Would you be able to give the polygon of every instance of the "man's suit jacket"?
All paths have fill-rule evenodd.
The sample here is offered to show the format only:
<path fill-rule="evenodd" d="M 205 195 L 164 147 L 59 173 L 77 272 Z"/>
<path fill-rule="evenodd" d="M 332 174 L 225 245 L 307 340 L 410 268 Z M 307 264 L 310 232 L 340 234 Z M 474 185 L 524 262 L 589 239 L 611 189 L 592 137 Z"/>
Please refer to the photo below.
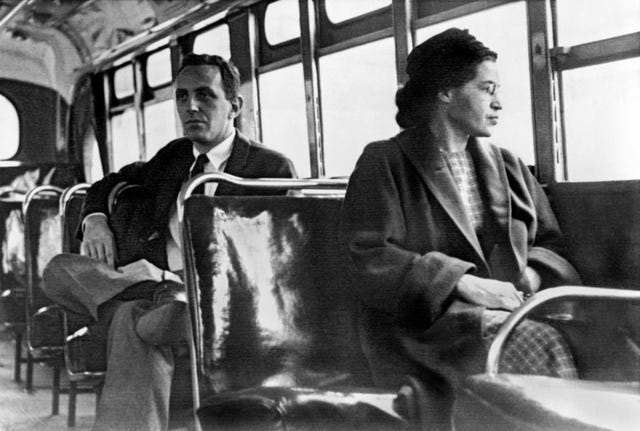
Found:
<path fill-rule="evenodd" d="M 189 170 L 194 162 L 192 143 L 188 138 L 180 138 L 169 143 L 147 162 L 136 162 L 122 168 L 119 172 L 109 174 L 92 185 L 87 194 L 82 211 L 82 220 L 86 215 L 98 212 L 108 214 L 108 204 L 109 194 L 117 184 L 124 182 L 143 186 L 149 192 L 151 203 L 136 208 L 127 223 L 135 230 L 135 234 L 126 239 L 128 246 L 141 249 L 128 254 L 128 258 L 119 260 L 120 265 L 136 257 L 144 257 L 163 269 L 167 267 L 165 247 L 167 229 L 172 209 L 182 185 L 189 177 Z M 237 131 L 232 150 L 225 168 L 226 173 L 247 178 L 271 177 L 276 178 L 295 178 L 295 170 L 290 160 L 281 154 L 247 138 Z M 247 188 L 221 183 L 214 193 L 219 196 L 273 194 L 264 190 Z M 136 244 L 141 241 L 145 244 Z"/>
<path fill-rule="evenodd" d="M 353 280 L 363 308 L 362 325 L 364 347 L 379 383 L 394 385 L 405 373 L 418 372 L 411 364 L 428 362 L 448 365 L 454 372 L 471 368 L 481 372 L 484 358 L 482 343 L 482 307 L 455 300 L 451 294 L 461 276 L 468 272 L 478 276 L 517 283 L 528 264 L 541 274 L 544 287 L 565 283 L 578 283 L 579 279 L 571 264 L 563 258 L 563 237 L 545 194 L 525 165 L 509 151 L 471 139 L 467 147 L 473 159 L 482 196 L 487 204 L 487 216 L 495 225 L 490 246 L 481 244 L 464 207 L 454 179 L 430 134 L 426 130 L 410 129 L 387 141 L 375 142 L 366 147 L 351 177 L 344 204 L 343 233 L 350 254 Z M 408 347 L 407 340 L 415 343 Z"/>

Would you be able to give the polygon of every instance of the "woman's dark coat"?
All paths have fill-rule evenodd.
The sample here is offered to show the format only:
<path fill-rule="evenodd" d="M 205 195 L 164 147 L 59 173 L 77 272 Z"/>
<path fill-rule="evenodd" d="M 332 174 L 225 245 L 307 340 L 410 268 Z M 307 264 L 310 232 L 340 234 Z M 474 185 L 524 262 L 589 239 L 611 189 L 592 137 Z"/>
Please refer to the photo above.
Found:
<path fill-rule="evenodd" d="M 468 272 L 477 276 L 517 283 L 528 264 L 540 273 L 544 286 L 579 283 L 579 276 L 564 257 L 562 236 L 545 194 L 525 165 L 509 151 L 471 139 L 467 147 L 473 158 L 480 189 L 487 206 L 488 214 L 496 226 L 492 251 L 485 253 L 466 214 L 454 179 L 429 133 L 424 130 L 410 129 L 389 140 L 371 143 L 364 150 L 351 177 L 344 204 L 343 233 L 349 250 L 353 281 L 362 306 L 360 322 L 363 349 L 372 368 L 376 384 L 393 387 L 399 385 L 406 373 L 421 373 L 427 368 L 455 383 L 462 376 L 482 371 L 486 354 L 482 340 L 482 307 L 455 300 L 451 293 L 462 275 Z"/>

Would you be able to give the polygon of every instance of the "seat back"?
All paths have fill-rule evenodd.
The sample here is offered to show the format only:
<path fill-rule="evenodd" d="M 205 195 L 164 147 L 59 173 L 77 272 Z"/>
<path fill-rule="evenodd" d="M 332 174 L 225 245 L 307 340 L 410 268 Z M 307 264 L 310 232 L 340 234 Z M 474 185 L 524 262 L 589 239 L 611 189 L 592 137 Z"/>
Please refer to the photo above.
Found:
<path fill-rule="evenodd" d="M 81 183 L 66 189 L 60 197 L 59 208 L 59 212 L 61 216 L 62 242 L 62 252 L 80 254 L 80 246 L 81 242 L 77 235 L 78 227 L 81 221 L 81 212 L 85 197 L 90 184 L 86 183 Z"/>
<path fill-rule="evenodd" d="M 549 193 L 551 202 L 561 227 L 567 239 L 569 258 L 578 271 L 585 285 L 637 289 L 640 282 L 640 199 L 640 184 L 636 182 L 617 182 L 614 191 L 610 185 L 599 183 L 577 183 L 563 182 L 549 185 Z"/>
<path fill-rule="evenodd" d="M 359 350 L 353 329 L 354 303 L 347 288 L 342 284 L 344 252 L 339 240 L 339 223 L 342 197 L 281 196 L 275 197 L 217 197 L 193 196 L 186 200 L 183 229 L 184 247 L 192 259 L 187 259 L 187 283 L 197 366 L 200 378 L 211 388 L 218 391 L 265 385 L 296 385 L 319 386 L 344 380 L 346 376 L 365 374 L 352 366 Z"/>
<path fill-rule="evenodd" d="M 39 308 L 52 303 L 44 294 L 42 287 L 42 272 L 47 263 L 56 255 L 62 251 L 62 237 L 58 212 L 59 199 L 62 192 L 60 188 L 53 186 L 38 186 L 27 193 L 23 207 L 25 230 L 25 257 L 27 280 L 26 300 L 27 304 L 27 324 L 29 324 L 29 317 Z"/>

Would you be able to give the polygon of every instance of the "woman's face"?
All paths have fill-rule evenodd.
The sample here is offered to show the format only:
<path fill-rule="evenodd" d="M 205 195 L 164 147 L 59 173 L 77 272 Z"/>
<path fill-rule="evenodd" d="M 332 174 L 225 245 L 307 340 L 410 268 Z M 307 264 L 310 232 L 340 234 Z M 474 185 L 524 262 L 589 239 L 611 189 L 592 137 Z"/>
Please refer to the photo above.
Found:
<path fill-rule="evenodd" d="M 496 64 L 493 60 L 486 60 L 477 66 L 475 78 L 459 87 L 453 89 L 449 91 L 450 100 L 448 111 L 448 116 L 452 125 L 462 133 L 472 136 L 483 137 L 491 136 L 490 128 L 496 125 L 499 117 L 498 113 L 502 108 L 497 95 L 497 90 L 499 86 L 499 79 Z"/>

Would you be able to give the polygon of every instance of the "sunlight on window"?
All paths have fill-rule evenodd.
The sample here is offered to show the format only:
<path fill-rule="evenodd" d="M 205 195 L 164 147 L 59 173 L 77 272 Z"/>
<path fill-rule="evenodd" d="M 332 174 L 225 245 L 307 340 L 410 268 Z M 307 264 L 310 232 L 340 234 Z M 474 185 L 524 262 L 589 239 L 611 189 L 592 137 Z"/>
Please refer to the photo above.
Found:
<path fill-rule="evenodd" d="M 399 129 L 395 121 L 396 107 L 394 103 L 395 93 L 397 89 L 394 58 L 394 41 L 390 38 L 378 41 L 322 57 L 319 65 L 321 82 L 322 110 L 326 172 L 327 176 L 339 176 L 350 175 L 360 154 L 366 144 L 375 140 L 386 139 L 398 133 Z"/>
<path fill-rule="evenodd" d="M 274 45 L 296 38 L 300 37 L 299 12 L 298 0 L 280 0 L 276 2 L 269 4 L 265 13 L 265 34 L 269 44 Z"/>
<path fill-rule="evenodd" d="M 14 106 L 7 98 L 0 94 L 0 128 L 2 131 L 2 143 L 0 146 L 0 160 L 12 158 L 17 153 L 20 141 L 20 124 L 17 112 Z"/>
<path fill-rule="evenodd" d="M 193 48 L 193 52 L 197 54 L 204 54 L 217 55 L 228 60 L 231 56 L 230 49 L 229 32 L 227 24 L 223 24 L 198 35 L 195 39 Z"/>
<path fill-rule="evenodd" d="M 89 147 L 91 152 L 91 157 L 90 178 L 88 178 L 88 182 L 94 182 L 100 180 L 104 175 L 102 167 L 101 162 L 99 151 L 98 144 L 96 140 L 94 140 L 92 145 Z"/>
<path fill-rule="evenodd" d="M 387 6 L 391 5 L 391 0 L 369 0 L 365 1 L 361 0 L 326 0 L 326 12 L 331 22 L 338 23 L 360 16 Z"/>
<path fill-rule="evenodd" d="M 149 160 L 156 154 L 158 150 L 177 137 L 175 105 L 174 100 L 170 99 L 162 102 L 150 105 L 146 105 L 144 110 L 145 126 L 146 159 Z"/>
<path fill-rule="evenodd" d="M 140 156 L 137 132 L 137 127 L 136 114 L 134 108 L 128 108 L 121 114 L 116 115 L 111 118 L 113 143 L 113 153 L 114 171 L 118 171 L 122 166 L 139 160 Z"/>
<path fill-rule="evenodd" d="M 133 68 L 131 64 L 119 68 L 115 71 L 114 80 L 114 88 L 116 97 L 120 99 L 130 96 L 134 94 L 134 83 Z"/>
<path fill-rule="evenodd" d="M 167 48 L 150 55 L 147 61 L 146 70 L 147 82 L 150 87 L 156 87 L 170 82 L 172 78 L 171 73 L 171 65 L 170 52 L 169 48 Z"/>
<path fill-rule="evenodd" d="M 640 179 L 640 170 L 638 166 L 640 159 L 640 147 L 637 143 L 637 122 L 640 109 L 640 58 L 615 62 L 572 70 L 563 72 L 563 87 L 565 130 L 567 146 L 568 179 L 574 181 L 619 180 Z"/>
<path fill-rule="evenodd" d="M 634 32 L 640 31 L 640 1 L 636 0 L 558 0 L 557 4 L 558 26 L 558 43 L 563 46 L 569 46 L 622 35 Z"/>
<path fill-rule="evenodd" d="M 509 4 L 423 28 L 417 30 L 417 43 L 421 43 L 430 37 L 452 27 L 468 29 L 470 33 L 499 55 L 497 63 L 500 74 L 501 87 L 498 94 L 503 109 L 500 113 L 500 123 L 492 130 L 492 136 L 486 139 L 499 146 L 509 149 L 517 154 L 527 164 L 531 165 L 535 164 L 533 126 L 532 122 L 531 97 L 528 50 L 522 48 L 528 46 L 525 2 L 521 1 Z"/>
<path fill-rule="evenodd" d="M 261 115 L 262 139 L 264 144 L 284 154 L 292 160 L 300 177 L 310 177 L 310 168 L 303 75 L 301 63 L 259 75 L 259 84 Z"/>

